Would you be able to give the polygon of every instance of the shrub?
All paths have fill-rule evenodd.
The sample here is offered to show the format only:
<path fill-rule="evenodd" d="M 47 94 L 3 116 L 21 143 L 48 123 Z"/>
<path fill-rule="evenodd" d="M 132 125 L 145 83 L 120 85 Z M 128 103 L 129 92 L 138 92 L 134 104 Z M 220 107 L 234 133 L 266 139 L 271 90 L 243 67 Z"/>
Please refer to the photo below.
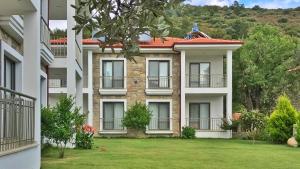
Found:
<path fill-rule="evenodd" d="M 221 129 L 226 130 L 232 130 L 233 132 L 237 132 L 238 128 L 238 127 L 240 124 L 240 120 L 232 120 L 232 122 L 230 123 L 226 120 L 224 120 L 221 126 Z"/>
<path fill-rule="evenodd" d="M 194 128 L 187 126 L 185 127 L 183 127 L 182 130 L 182 138 L 187 139 L 191 139 L 195 138 L 195 134 L 196 132 Z"/>
<path fill-rule="evenodd" d="M 265 115 L 261 113 L 256 110 L 251 110 L 253 111 L 247 111 L 243 112 L 240 119 L 241 121 L 241 126 L 243 131 L 258 129 L 260 129 L 260 130 L 264 128 L 266 124 L 266 119 Z"/>
<path fill-rule="evenodd" d="M 298 114 L 298 120 L 296 126 L 295 137 L 298 143 L 300 143 L 300 111 Z"/>
<path fill-rule="evenodd" d="M 300 143 L 300 123 L 298 123 L 296 130 L 296 136 L 295 136 L 298 143 Z"/>
<path fill-rule="evenodd" d="M 124 126 L 131 129 L 144 130 L 146 129 L 146 127 L 149 123 L 151 118 L 151 114 L 150 111 L 146 105 L 138 102 L 136 102 L 133 106 L 128 109 L 122 122 Z"/>
<path fill-rule="evenodd" d="M 75 97 L 63 95 L 59 97 L 59 101 L 58 102 L 54 107 L 50 108 L 43 108 L 42 111 L 42 135 L 57 145 L 59 153 L 59 158 L 63 158 L 64 156 L 64 150 L 66 147 L 67 143 L 71 142 L 73 138 L 73 137 L 78 131 L 79 125 L 80 127 L 83 123 L 85 118 L 84 115 L 80 114 L 79 111 L 80 110 L 77 106 L 76 108 L 74 98 Z"/>
<path fill-rule="evenodd" d="M 268 120 L 267 129 L 271 141 L 275 143 L 286 143 L 286 142 L 293 134 L 293 125 L 296 124 L 297 120 L 296 118 L 297 112 L 293 106 L 292 105 L 289 99 L 286 95 L 283 95 L 278 98 L 277 104 L 275 109 Z"/>
<path fill-rule="evenodd" d="M 95 130 L 92 126 L 87 125 L 83 125 L 81 130 L 78 133 L 77 131 L 75 143 L 76 144 L 76 148 L 89 149 L 91 149 L 93 145 L 93 137 Z"/>
<path fill-rule="evenodd" d="M 266 119 L 265 115 L 255 110 L 253 110 L 249 112 L 247 111 L 243 112 L 240 119 L 242 131 L 244 131 L 246 135 L 247 138 L 253 140 L 253 142 L 258 139 L 262 139 L 264 138 L 264 134 L 266 123 Z"/>
<path fill-rule="evenodd" d="M 287 23 L 288 21 L 288 19 L 286 18 L 281 18 L 276 21 L 279 23 Z"/>

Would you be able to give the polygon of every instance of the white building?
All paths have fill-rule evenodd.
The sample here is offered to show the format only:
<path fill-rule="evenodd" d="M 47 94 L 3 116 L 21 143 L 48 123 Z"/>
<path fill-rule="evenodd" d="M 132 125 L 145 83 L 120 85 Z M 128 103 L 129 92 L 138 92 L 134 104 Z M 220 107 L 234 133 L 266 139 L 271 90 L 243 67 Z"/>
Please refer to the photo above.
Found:
<path fill-rule="evenodd" d="M 41 160 L 40 149 L 41 133 L 40 120 L 40 110 L 41 106 L 45 106 L 52 100 L 48 100 L 48 87 L 49 71 L 58 68 L 67 69 L 68 79 L 68 87 L 65 91 L 76 96 L 78 105 L 82 105 L 82 85 L 81 50 L 81 43 L 75 43 L 81 41 L 81 34 L 76 36 L 72 28 L 76 25 L 73 17 L 76 11 L 69 5 L 74 4 L 76 0 L 1 0 L 0 5 L 0 78 L 1 85 L 0 90 L 0 169 L 39 169 Z M 54 57 L 55 51 L 51 50 L 50 39 L 49 20 L 67 20 L 68 25 L 67 38 L 68 43 L 66 48 L 67 56 L 59 61 Z M 60 66 L 61 62 L 65 65 Z"/>
<path fill-rule="evenodd" d="M 150 135 L 157 135 L 176 136 L 180 135 L 182 127 L 186 126 L 190 126 L 196 129 L 196 136 L 200 138 L 232 138 L 231 131 L 222 130 L 221 126 L 225 120 L 230 122 L 232 117 L 232 52 L 242 46 L 242 42 L 233 40 L 212 39 L 207 36 L 192 39 L 168 38 L 163 43 L 158 39 L 154 40 L 150 39 L 146 42 L 140 44 L 142 57 L 135 57 L 137 63 L 127 61 L 124 57 L 116 55 L 122 50 L 119 45 L 114 46 L 115 54 L 108 47 L 103 53 L 97 40 L 87 39 L 83 40 L 83 70 L 84 98 L 83 111 L 88 113 L 88 123 L 95 127 L 99 136 L 116 135 L 118 136 L 127 134 L 126 129 L 122 127 L 121 122 L 127 108 L 137 101 L 143 102 L 151 107 L 153 115 L 146 133 Z M 58 40 L 54 40 L 53 44 L 59 43 L 62 44 L 66 41 L 62 39 Z M 64 91 L 64 87 L 60 87 L 55 90 Z M 64 75 L 62 80 L 67 80 Z"/>

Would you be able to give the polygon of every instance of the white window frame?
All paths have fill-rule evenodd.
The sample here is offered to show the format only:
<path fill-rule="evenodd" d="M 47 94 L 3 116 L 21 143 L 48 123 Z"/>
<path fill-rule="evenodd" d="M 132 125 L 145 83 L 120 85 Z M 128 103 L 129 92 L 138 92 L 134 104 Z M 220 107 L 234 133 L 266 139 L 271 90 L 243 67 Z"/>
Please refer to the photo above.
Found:
<path fill-rule="evenodd" d="M 125 134 L 127 133 L 127 129 L 125 127 L 124 130 L 114 130 L 116 131 L 108 130 L 104 130 L 103 127 L 103 107 L 104 109 L 103 104 L 105 102 L 123 102 L 124 106 L 124 115 L 125 117 L 125 113 L 127 110 L 127 100 L 125 99 L 100 99 L 100 129 L 99 133 L 102 134 Z"/>
<path fill-rule="evenodd" d="M 15 62 L 15 91 L 22 92 L 23 72 L 23 56 L 17 51 L 10 46 L 2 40 L 0 40 L 0 50 L 1 66 L 0 64 L 1 70 L 1 85 L 4 86 L 4 72 L 5 74 L 4 65 L 4 58 L 6 57 Z"/>
<path fill-rule="evenodd" d="M 146 59 L 146 86 L 145 93 L 148 95 L 172 95 L 173 91 L 173 87 L 172 82 L 173 81 L 172 76 L 172 57 L 162 57 L 158 58 L 148 57 Z M 168 89 L 149 89 L 148 83 L 149 67 L 149 61 L 168 61 L 169 63 L 169 74 L 170 78 L 169 83 L 170 88 Z"/>
<path fill-rule="evenodd" d="M 100 58 L 100 80 L 99 78 L 100 83 L 100 87 L 99 91 L 100 95 L 126 95 L 127 91 L 127 59 L 125 58 L 118 58 L 106 57 L 104 58 Z M 112 61 L 116 60 L 123 61 L 124 65 L 123 68 L 124 68 L 123 72 L 124 80 L 124 88 L 122 89 L 105 89 L 101 86 L 103 85 L 101 77 L 102 77 L 103 61 Z"/>
<path fill-rule="evenodd" d="M 172 112 L 173 112 L 172 99 L 146 99 L 146 104 L 148 107 L 149 103 L 169 103 L 169 116 L 170 122 L 169 126 L 170 126 L 169 130 L 149 130 L 147 125 L 146 130 L 146 134 L 172 134 L 173 132 L 173 125 L 172 127 L 173 123 Z"/>

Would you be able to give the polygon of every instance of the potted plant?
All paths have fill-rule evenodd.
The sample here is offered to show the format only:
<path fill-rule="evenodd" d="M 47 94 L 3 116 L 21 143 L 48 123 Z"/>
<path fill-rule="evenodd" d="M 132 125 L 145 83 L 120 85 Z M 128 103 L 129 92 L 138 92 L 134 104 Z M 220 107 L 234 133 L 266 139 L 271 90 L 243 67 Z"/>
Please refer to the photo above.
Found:
<path fill-rule="evenodd" d="M 139 138 L 143 138 L 145 137 L 145 133 L 146 127 L 149 123 L 151 118 L 151 113 L 146 105 L 142 103 L 137 102 L 126 111 L 125 116 L 122 122 L 124 127 L 128 128 L 127 129 L 128 134 L 126 135 L 129 137 Z"/>

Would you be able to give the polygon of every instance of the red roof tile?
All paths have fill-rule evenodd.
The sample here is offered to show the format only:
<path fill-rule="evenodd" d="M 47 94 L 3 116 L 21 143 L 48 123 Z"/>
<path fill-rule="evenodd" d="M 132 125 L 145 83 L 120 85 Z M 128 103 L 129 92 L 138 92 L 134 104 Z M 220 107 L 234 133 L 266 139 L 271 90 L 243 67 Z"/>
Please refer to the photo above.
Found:
<path fill-rule="evenodd" d="M 213 39 L 204 38 L 186 39 L 171 37 L 166 37 L 164 42 L 159 38 L 152 39 L 151 41 L 147 42 L 140 42 L 140 47 L 143 48 L 171 48 L 175 45 L 188 45 L 207 44 L 243 44 L 243 42 L 242 41 L 234 40 Z M 92 39 L 83 39 L 82 42 L 85 45 L 96 45 L 100 44 L 100 41 Z M 66 43 L 66 38 L 62 38 L 60 39 L 50 40 L 51 44 L 62 44 Z M 122 45 L 120 44 L 115 44 L 117 45 L 113 45 L 113 47 L 118 48 L 122 47 Z"/>

